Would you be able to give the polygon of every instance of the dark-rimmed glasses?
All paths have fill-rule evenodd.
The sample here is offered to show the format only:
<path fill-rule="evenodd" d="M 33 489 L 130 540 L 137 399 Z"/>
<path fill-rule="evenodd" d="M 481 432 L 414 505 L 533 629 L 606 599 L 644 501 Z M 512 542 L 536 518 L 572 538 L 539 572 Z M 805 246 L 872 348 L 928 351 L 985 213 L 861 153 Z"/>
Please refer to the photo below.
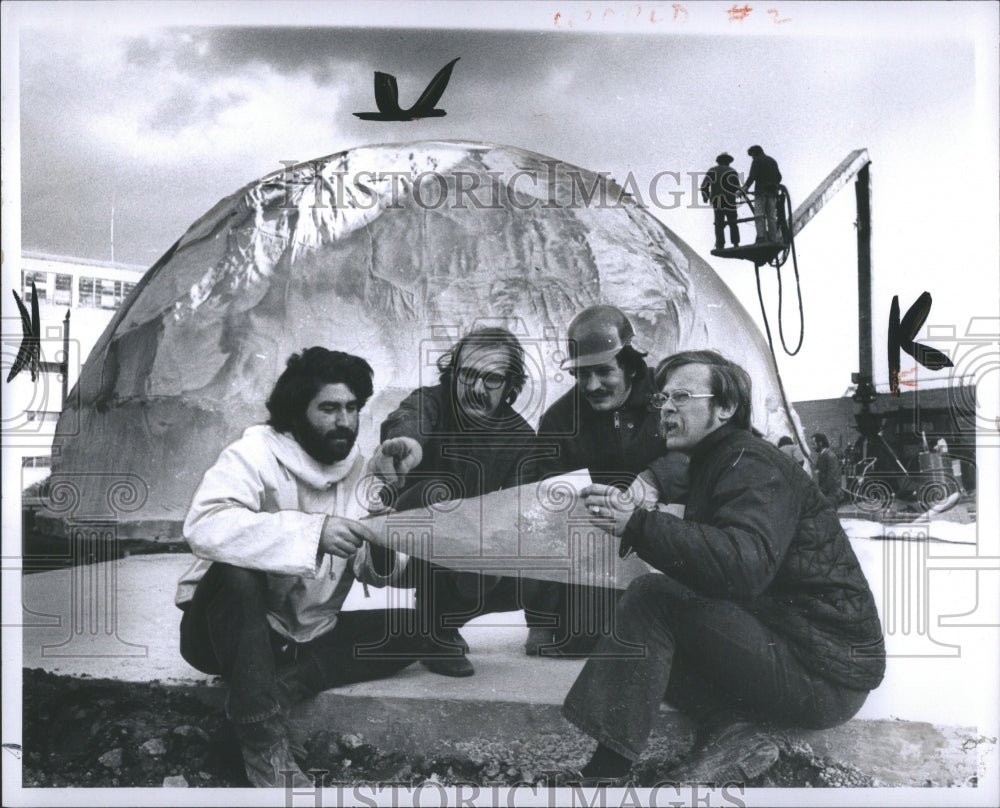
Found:
<path fill-rule="evenodd" d="M 482 372 L 470 367 L 462 367 L 457 370 L 457 378 L 460 383 L 473 387 L 477 381 L 482 380 L 485 389 L 491 391 L 499 389 L 506 381 L 506 374 L 496 371 L 486 372 Z"/>

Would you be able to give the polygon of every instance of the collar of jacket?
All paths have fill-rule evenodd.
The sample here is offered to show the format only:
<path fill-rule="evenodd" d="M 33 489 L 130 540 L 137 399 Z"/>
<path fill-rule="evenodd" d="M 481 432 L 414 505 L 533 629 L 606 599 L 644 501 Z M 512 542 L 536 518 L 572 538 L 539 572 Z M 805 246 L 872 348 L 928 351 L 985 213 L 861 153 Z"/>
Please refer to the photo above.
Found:
<path fill-rule="evenodd" d="M 709 434 L 698 443 L 691 452 L 691 464 L 701 463 L 721 444 L 731 438 L 743 434 L 749 437 L 753 433 L 731 424 L 725 424 Z"/>
<path fill-rule="evenodd" d="M 328 465 L 321 464 L 307 453 L 297 441 L 289 435 L 279 432 L 268 425 L 254 425 L 245 430 L 244 436 L 259 440 L 268 448 L 279 462 L 293 475 L 313 488 L 322 490 L 334 486 L 348 476 L 360 460 L 360 453 L 356 442 L 346 458 Z"/>

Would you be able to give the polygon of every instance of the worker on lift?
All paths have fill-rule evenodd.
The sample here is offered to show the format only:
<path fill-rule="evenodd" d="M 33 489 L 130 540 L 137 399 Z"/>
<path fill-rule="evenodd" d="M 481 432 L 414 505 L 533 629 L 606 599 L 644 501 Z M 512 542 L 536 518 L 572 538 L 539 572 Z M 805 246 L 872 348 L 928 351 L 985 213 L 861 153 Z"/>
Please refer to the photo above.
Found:
<path fill-rule="evenodd" d="M 782 176 L 775 159 L 765 154 L 761 146 L 753 144 L 746 153 L 752 158 L 751 169 L 741 189 L 746 193 L 752 184 L 754 188 L 754 210 L 756 229 L 756 243 L 773 242 L 779 244 L 782 240 L 779 235 L 777 222 L 779 187 Z"/>
<path fill-rule="evenodd" d="M 730 167 L 735 158 L 724 152 L 716 157 L 717 164 L 707 171 L 700 187 L 701 197 L 704 202 L 711 203 L 714 213 L 715 250 L 722 250 L 725 245 L 724 237 L 726 224 L 728 224 L 732 246 L 737 247 L 740 243 L 737 215 L 737 194 L 741 191 L 739 175 Z"/>

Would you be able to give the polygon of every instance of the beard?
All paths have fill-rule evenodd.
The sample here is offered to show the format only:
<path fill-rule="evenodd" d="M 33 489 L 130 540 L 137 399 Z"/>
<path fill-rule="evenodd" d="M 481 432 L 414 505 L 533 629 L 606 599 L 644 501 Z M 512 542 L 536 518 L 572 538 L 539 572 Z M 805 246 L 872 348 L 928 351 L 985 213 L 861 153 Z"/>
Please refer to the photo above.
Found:
<path fill-rule="evenodd" d="M 473 390 L 469 390 L 459 396 L 459 404 L 463 411 L 468 414 L 483 415 L 488 416 L 493 414 L 490 400 L 488 396 L 484 394 L 480 394 Z"/>
<path fill-rule="evenodd" d="M 346 458 L 353 447 L 357 437 L 357 433 L 346 427 L 338 427 L 325 431 L 316 430 L 307 420 L 299 423 L 295 436 L 296 440 L 309 455 L 323 465 L 330 465 Z"/>

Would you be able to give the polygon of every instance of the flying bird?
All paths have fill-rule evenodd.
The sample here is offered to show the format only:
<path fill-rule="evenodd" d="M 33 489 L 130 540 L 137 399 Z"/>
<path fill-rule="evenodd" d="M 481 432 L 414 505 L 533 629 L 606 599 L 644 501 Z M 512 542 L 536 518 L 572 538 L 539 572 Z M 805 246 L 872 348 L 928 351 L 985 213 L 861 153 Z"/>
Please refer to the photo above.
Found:
<path fill-rule="evenodd" d="M 931 293 L 924 291 L 901 319 L 898 295 L 893 297 L 890 308 L 888 335 L 888 363 L 890 391 L 893 396 L 899 396 L 900 348 L 916 360 L 915 361 L 933 371 L 954 366 L 948 356 L 938 350 L 914 341 L 929 314 L 932 302 Z"/>
<path fill-rule="evenodd" d="M 393 75 L 376 71 L 374 77 L 375 101 L 379 112 L 356 112 L 352 114 L 364 120 L 393 121 L 410 121 L 430 117 L 440 117 L 446 115 L 445 110 L 434 108 L 442 96 L 449 82 L 453 68 L 460 56 L 447 64 L 436 74 L 414 105 L 405 111 L 399 107 L 397 80 Z"/>
<path fill-rule="evenodd" d="M 7 379 L 9 383 L 20 371 L 26 367 L 30 369 L 31 378 L 33 382 L 37 380 L 40 370 L 41 361 L 40 352 L 40 322 L 37 291 L 32 281 L 32 308 L 30 316 L 21 299 L 15 290 L 12 291 L 20 313 L 23 335 L 20 347 Z"/>

